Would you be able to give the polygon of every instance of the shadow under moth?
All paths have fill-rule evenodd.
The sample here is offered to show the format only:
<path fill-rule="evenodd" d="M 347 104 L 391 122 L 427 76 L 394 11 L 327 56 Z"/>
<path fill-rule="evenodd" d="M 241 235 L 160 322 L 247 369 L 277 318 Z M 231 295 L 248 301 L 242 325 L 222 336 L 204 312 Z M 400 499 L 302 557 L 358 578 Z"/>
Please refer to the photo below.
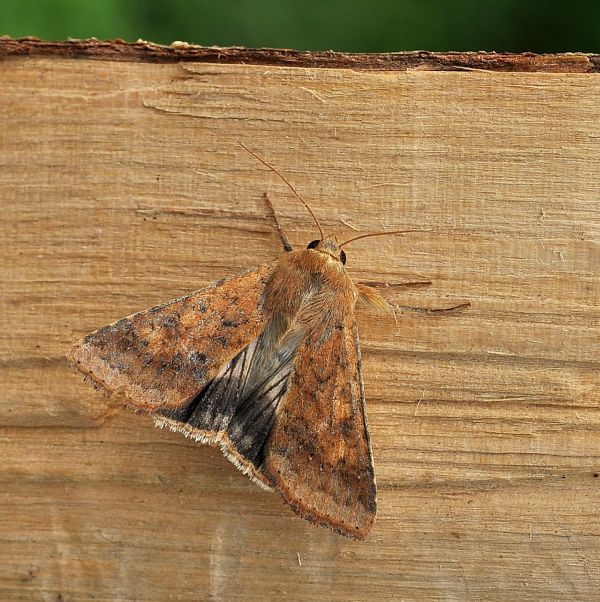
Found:
<path fill-rule="evenodd" d="M 285 181 L 312 216 L 321 235 L 303 250 L 293 250 L 277 221 L 267 195 L 265 201 L 286 253 L 280 258 L 215 283 L 180 298 L 130 316 L 99 329 L 79 341 L 68 354 L 72 364 L 109 393 L 122 393 L 135 411 L 152 416 L 157 426 L 167 427 L 203 443 L 219 446 L 225 456 L 260 487 L 277 492 L 301 517 L 355 539 L 364 539 L 372 528 L 376 513 L 376 484 L 366 416 L 359 341 L 355 313 L 357 302 L 381 311 L 392 308 L 373 286 L 354 282 L 345 269 L 345 245 L 360 238 L 401 232 L 382 232 L 357 236 L 340 244 L 334 237 L 326 237 L 313 211 L 280 172 L 247 149 Z"/>

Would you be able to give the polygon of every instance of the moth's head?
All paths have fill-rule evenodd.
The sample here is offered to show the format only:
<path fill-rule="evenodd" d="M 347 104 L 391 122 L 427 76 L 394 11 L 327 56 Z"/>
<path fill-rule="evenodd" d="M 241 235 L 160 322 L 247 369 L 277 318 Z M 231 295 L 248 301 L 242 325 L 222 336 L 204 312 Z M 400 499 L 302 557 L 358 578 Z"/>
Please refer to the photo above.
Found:
<path fill-rule="evenodd" d="M 320 240 L 312 240 L 307 246 L 307 248 L 327 255 L 338 261 L 342 264 L 346 264 L 346 255 L 339 243 L 331 239 L 324 238 Z"/>

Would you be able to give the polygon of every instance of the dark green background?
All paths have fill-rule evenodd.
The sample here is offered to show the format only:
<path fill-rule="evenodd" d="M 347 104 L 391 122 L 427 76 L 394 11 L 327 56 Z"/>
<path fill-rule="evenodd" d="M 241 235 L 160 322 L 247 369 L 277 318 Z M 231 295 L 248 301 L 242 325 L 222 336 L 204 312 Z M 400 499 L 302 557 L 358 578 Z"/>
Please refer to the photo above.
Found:
<path fill-rule="evenodd" d="M 93 37 L 103 39 L 120 37 L 132 42 L 139 38 L 166 44 L 176 40 L 205 45 L 242 45 L 252 47 L 266 46 L 316 50 L 327 49 L 366 52 L 409 50 L 480 50 L 549 52 L 568 51 L 600 52 L 600 0 L 546 0 L 301 0 L 162 0 L 0 0 L 0 33 L 16 37 L 32 35 L 51 40 Z"/>

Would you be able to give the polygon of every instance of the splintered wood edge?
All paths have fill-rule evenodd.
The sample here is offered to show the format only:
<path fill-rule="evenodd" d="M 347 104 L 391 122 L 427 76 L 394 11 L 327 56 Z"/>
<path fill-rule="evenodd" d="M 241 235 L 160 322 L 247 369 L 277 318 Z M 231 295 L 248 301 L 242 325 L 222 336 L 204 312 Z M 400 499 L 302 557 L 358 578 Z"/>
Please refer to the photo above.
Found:
<path fill-rule="evenodd" d="M 423 51 L 384 53 L 349 53 L 329 51 L 318 51 L 314 52 L 267 48 L 251 49 L 240 47 L 206 47 L 180 42 L 173 42 L 170 47 L 141 40 L 131 44 L 120 39 L 104 41 L 94 39 L 53 42 L 31 37 L 15 39 L 3 35 L 0 39 L 0 59 L 19 56 L 64 58 L 132 62 L 174 63 L 187 61 L 228 64 L 237 64 L 386 71 L 426 70 L 435 71 L 547 72 L 562 73 L 600 73 L 600 54 L 572 53 L 553 54 L 478 52 L 450 52 L 440 53 Z"/>

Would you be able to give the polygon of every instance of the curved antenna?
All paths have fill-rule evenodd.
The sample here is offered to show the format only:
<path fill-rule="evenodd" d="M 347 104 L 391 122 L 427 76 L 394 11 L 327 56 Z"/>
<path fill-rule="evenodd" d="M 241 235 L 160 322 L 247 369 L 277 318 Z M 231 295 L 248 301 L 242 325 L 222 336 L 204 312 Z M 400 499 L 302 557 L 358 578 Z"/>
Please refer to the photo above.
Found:
<path fill-rule="evenodd" d="M 247 147 L 240 141 L 238 139 L 238 143 L 249 153 L 253 156 L 264 165 L 275 173 L 285 182 L 295 195 L 305 207 L 309 212 L 314 220 L 319 230 L 322 240 L 324 237 L 324 233 L 318 220 L 316 216 L 313 211 L 308 204 L 300 195 L 289 181 L 274 167 L 268 163 L 258 155 Z"/>
<path fill-rule="evenodd" d="M 340 244 L 340 248 L 346 245 L 357 240 L 365 238 L 378 236 L 400 234 L 420 232 L 429 232 L 429 230 L 415 229 L 417 230 L 402 230 L 381 232 L 369 233 L 357 236 L 347 240 Z"/>

